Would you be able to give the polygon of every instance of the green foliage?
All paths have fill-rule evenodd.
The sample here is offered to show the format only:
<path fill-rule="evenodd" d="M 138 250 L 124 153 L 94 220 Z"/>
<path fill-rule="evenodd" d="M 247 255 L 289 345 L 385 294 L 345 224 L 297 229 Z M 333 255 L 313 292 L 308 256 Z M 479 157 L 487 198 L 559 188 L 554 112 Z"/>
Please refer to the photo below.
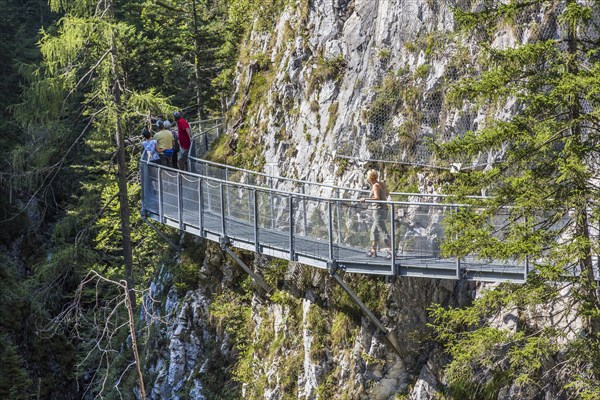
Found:
<path fill-rule="evenodd" d="M 245 398 L 257 399 L 263 398 L 267 388 L 273 388 L 275 384 L 282 391 L 282 395 L 286 398 L 297 396 L 297 388 L 298 378 L 302 370 L 302 354 L 299 350 L 300 328 L 297 323 L 302 319 L 297 313 L 301 310 L 299 301 L 289 294 L 283 291 L 278 291 L 272 294 L 271 300 L 282 308 L 282 314 L 285 318 L 277 332 L 273 315 L 265 308 L 255 305 L 250 308 L 251 285 L 247 284 L 248 289 L 238 293 L 226 290 L 215 298 L 209 309 L 211 317 L 215 319 L 218 326 L 223 326 L 228 333 L 238 353 L 238 359 L 233 369 L 233 376 L 236 381 L 244 385 Z M 276 383 L 267 374 L 276 356 L 278 364 Z M 255 360 L 262 360 L 259 364 Z"/>
<path fill-rule="evenodd" d="M 275 258 L 272 258 L 266 268 L 261 269 L 265 280 L 268 285 L 272 288 L 278 288 L 283 281 L 288 268 L 288 261 Z"/>
<path fill-rule="evenodd" d="M 420 79 L 427 77 L 428 74 L 430 69 L 430 65 L 428 64 L 422 64 L 418 66 L 415 71 L 415 76 L 418 78 L 422 78 Z"/>
<path fill-rule="evenodd" d="M 433 305 L 429 310 L 433 319 L 432 325 L 439 340 L 446 344 L 446 350 L 450 355 L 452 360 L 445 370 L 450 389 L 455 397 L 474 398 L 496 398 L 498 391 L 509 383 L 524 387 L 533 383 L 542 377 L 543 367 L 548 365 L 554 355 L 560 348 L 559 343 L 565 338 L 563 333 L 552 327 L 547 327 L 536 332 L 527 332 L 523 330 L 511 330 L 494 327 L 485 322 L 499 315 L 508 307 L 514 307 L 518 310 L 545 304 L 557 295 L 555 286 L 534 282 L 522 286 L 514 285 L 505 285 L 496 290 L 488 290 L 469 307 L 464 309 L 453 308 L 445 309 L 438 305 Z"/>
<path fill-rule="evenodd" d="M 307 82 L 307 91 L 309 95 L 316 90 L 318 91 L 325 82 L 332 80 L 336 82 L 340 82 L 346 67 L 346 61 L 342 55 L 330 59 L 326 59 L 321 55 L 317 58 L 315 66 Z"/>
<path fill-rule="evenodd" d="M 325 132 L 327 132 L 331 131 L 338 117 L 338 110 L 339 104 L 338 102 L 334 102 L 329 106 L 328 111 L 329 116 Z"/>
<path fill-rule="evenodd" d="M 598 348 L 599 307 L 596 282 L 592 278 L 592 259 L 599 251 L 597 240 L 590 235 L 590 229 L 598 225 L 598 190 L 593 181 L 597 171 L 590 160 L 598 159 L 598 138 L 595 129 L 598 100 L 600 60 L 592 46 L 580 33 L 598 28 L 589 23 L 590 8 L 574 1 L 567 1 L 566 8 L 543 9 L 560 23 L 560 37 L 546 38 L 540 35 L 506 49 L 493 48 L 494 34 L 499 26 L 527 25 L 545 1 L 522 2 L 516 1 L 505 4 L 487 4 L 481 11 L 468 13 L 457 11 L 456 18 L 469 36 L 484 50 L 479 59 L 480 73 L 457 82 L 451 97 L 456 104 L 474 106 L 488 117 L 477 131 L 471 131 L 443 146 L 441 155 L 453 159 L 463 156 L 473 157 L 490 152 L 504 152 L 503 160 L 483 170 L 460 172 L 449 189 L 456 201 L 470 204 L 447 218 L 446 241 L 442 247 L 445 254 L 534 264 L 534 271 L 523 286 L 502 285 L 486 294 L 465 310 L 435 308 L 432 313 L 438 337 L 445 342 L 452 360 L 445 372 L 453 392 L 457 397 L 496 398 L 501 387 L 512 383 L 525 394 L 537 391 L 538 385 L 549 380 L 563 389 L 568 396 L 599 396 L 598 388 L 588 383 L 600 376 L 598 365 L 584 349 Z M 535 327 L 523 316 L 538 311 L 542 304 L 561 304 L 563 319 L 583 322 L 580 338 L 566 337 L 564 331 L 548 327 Z M 519 318 L 513 331 L 503 330 L 488 322 L 497 317 L 501 310 L 515 310 Z M 561 357 L 561 371 L 582 371 L 582 374 L 556 372 L 557 357 Z M 483 191 L 494 197 L 489 199 L 468 198 Z M 511 116 L 500 119 L 495 116 L 510 109 Z"/>
<path fill-rule="evenodd" d="M 388 293 L 388 287 L 384 280 L 380 278 L 355 276 L 351 276 L 346 278 L 347 283 L 351 288 L 364 303 L 367 307 L 377 315 L 383 314 Z M 336 302 L 336 306 L 343 310 L 348 310 L 353 318 L 361 317 L 362 313 L 358 308 L 348 294 L 340 286 L 336 286 L 332 288 Z"/>
<path fill-rule="evenodd" d="M 401 83 L 400 79 L 392 74 L 388 74 L 384 79 L 381 85 L 376 88 L 376 96 L 369 109 L 367 115 L 369 122 L 376 123 L 382 123 L 378 120 L 383 116 L 391 115 L 392 111 L 395 111 L 401 102 Z"/>
<path fill-rule="evenodd" d="M 389 60 L 389 59 L 391 55 L 391 50 L 387 48 L 383 48 L 378 51 L 378 55 L 379 59 L 385 62 L 385 61 Z"/>
<path fill-rule="evenodd" d="M 215 143 L 208 157 L 214 160 L 224 162 L 229 164 L 251 169 L 260 169 L 265 162 L 260 146 L 255 146 L 267 128 L 263 125 L 258 125 L 248 123 L 237 131 L 237 139 L 225 138 Z M 234 108 L 232 112 L 232 119 L 242 119 L 244 120 L 252 118 L 256 115 L 259 108 L 266 100 L 266 94 L 270 88 L 274 78 L 274 72 L 270 69 L 265 71 L 259 70 L 253 73 L 250 85 L 248 89 L 248 94 L 247 98 L 239 108 Z"/>
<path fill-rule="evenodd" d="M 311 304 L 307 314 L 306 319 L 312 338 L 312 342 L 310 348 L 310 357 L 313 362 L 319 362 L 323 360 L 326 355 L 325 351 L 328 343 L 328 339 L 330 336 L 330 327 L 326 310 L 315 304 Z"/>
<path fill-rule="evenodd" d="M 3 399 L 10 400 L 23 400 L 28 398 L 27 392 L 31 384 L 28 378 L 27 373 L 24 367 L 24 360 L 20 357 L 16 347 L 8 337 L 4 335 L 0 335 L 0 355 L 2 358 L 2 374 L 0 377 L 0 395 Z"/>
<path fill-rule="evenodd" d="M 342 312 L 335 312 L 331 326 L 331 331 L 332 345 L 336 345 L 345 348 L 352 345 L 356 337 L 358 328 L 347 314 Z"/>

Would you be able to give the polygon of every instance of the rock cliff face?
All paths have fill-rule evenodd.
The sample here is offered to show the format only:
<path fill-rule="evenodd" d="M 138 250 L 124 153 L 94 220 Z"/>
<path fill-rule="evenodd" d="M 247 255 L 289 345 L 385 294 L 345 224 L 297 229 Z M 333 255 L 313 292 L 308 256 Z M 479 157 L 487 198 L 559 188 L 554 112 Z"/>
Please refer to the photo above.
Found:
<path fill-rule="evenodd" d="M 337 180 L 346 185 L 361 185 L 364 171 L 364 160 L 398 160 L 427 162 L 427 154 L 419 154 L 425 137 L 437 139 L 470 129 L 476 117 L 466 112 L 451 112 L 444 103 L 444 95 L 449 83 L 458 76 L 472 55 L 466 48 L 457 53 L 455 45 L 448 47 L 447 35 L 453 30 L 454 20 L 450 7 L 467 5 L 420 0 L 308 2 L 282 13 L 274 30 L 267 33 L 255 30 L 245 44 L 251 54 L 259 54 L 262 61 L 240 66 L 241 87 L 252 87 L 258 74 L 266 75 L 269 86 L 267 95 L 253 113 L 244 119 L 247 128 L 264 143 L 265 172 L 285 175 L 318 182 Z M 341 162 L 340 156 L 350 157 L 351 162 Z M 247 96 L 245 101 L 257 103 Z"/>
<path fill-rule="evenodd" d="M 180 299 L 164 274 L 151 289 L 153 299 L 165 298 L 163 308 L 155 310 L 155 322 L 150 325 L 157 329 L 151 340 L 146 365 L 152 384 L 150 399 L 253 398 L 279 399 L 283 398 L 322 399 L 338 398 L 359 399 L 392 399 L 401 394 L 417 399 L 433 399 L 441 388 L 438 372 L 444 357 L 429 336 L 426 308 L 431 304 L 465 305 L 474 293 L 471 285 L 449 281 L 406 279 L 390 282 L 373 278 L 345 277 L 398 337 L 403 349 L 401 357 L 384 343 L 372 325 L 349 300 L 326 274 L 298 264 L 288 265 L 278 281 L 279 291 L 267 296 L 251 288 L 245 307 L 239 304 L 235 296 L 230 296 L 244 275 L 240 269 L 217 256 L 205 258 L 201 273 L 204 277 L 199 289 L 187 292 Z M 207 394 L 206 382 L 216 379 L 215 374 L 223 380 L 223 389 L 233 374 L 242 385 L 226 394 L 211 387 Z M 255 268 L 268 275 L 270 260 L 256 259 Z M 209 246 L 208 253 L 219 254 L 218 248 Z M 241 324 L 241 332 L 230 329 L 237 324 Z M 231 315 L 220 313 L 224 306 Z M 224 295 L 230 303 L 222 303 Z M 243 307 L 249 314 L 239 311 Z"/>
<path fill-rule="evenodd" d="M 283 8 L 272 29 L 255 28 L 244 41 L 237 82 L 238 102 L 232 111 L 228 132 L 232 148 L 247 151 L 250 142 L 254 149 L 244 161 L 271 174 L 356 187 L 363 186 L 365 160 L 376 158 L 417 159 L 423 137 L 442 139 L 469 128 L 482 120 L 476 113 L 452 111 L 444 101 L 446 87 L 475 56 L 476 48 L 456 45 L 448 50 L 444 37 L 455 28 L 451 6 L 477 7 L 476 1 L 384 0 L 298 0 L 296 6 Z M 462 306 L 476 296 L 477 286 L 462 282 L 404 278 L 389 282 L 380 278 L 345 277 L 389 329 L 393 330 L 404 348 L 401 356 L 385 345 L 370 324 L 325 274 L 293 263 L 275 272 L 273 261 L 256 258 L 253 265 L 263 274 L 272 274 L 270 283 L 279 290 L 269 298 L 251 287 L 237 268 L 216 255 L 219 249 L 209 247 L 201 271 L 200 288 L 178 296 L 168 283 L 157 284 L 154 297 L 166 297 L 165 328 L 155 336 L 155 349 L 146 365 L 152 376 L 151 399 L 216 398 L 386 399 L 405 398 L 424 400 L 437 398 L 443 385 L 439 373 L 446 360 L 429 335 L 427 307 L 433 303 Z M 436 192 L 431 173 L 420 172 L 414 180 L 422 192 Z M 526 28 L 520 33 L 507 31 L 498 37 L 499 44 L 527 36 Z M 386 95 L 393 105 L 391 112 L 379 108 Z M 221 389 L 234 388 L 225 394 L 214 387 L 215 379 L 222 383 Z M 245 289 L 238 289 L 243 280 Z M 231 384 L 232 378 L 241 385 Z"/>

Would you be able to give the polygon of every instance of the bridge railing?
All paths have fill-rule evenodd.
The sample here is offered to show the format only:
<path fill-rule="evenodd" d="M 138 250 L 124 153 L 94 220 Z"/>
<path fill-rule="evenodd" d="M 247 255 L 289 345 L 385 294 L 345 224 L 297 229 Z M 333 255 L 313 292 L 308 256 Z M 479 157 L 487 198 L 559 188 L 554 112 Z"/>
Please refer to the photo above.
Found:
<path fill-rule="evenodd" d="M 269 188 L 277 188 L 291 192 L 305 194 L 317 195 L 325 197 L 355 199 L 359 197 L 364 197 L 371 191 L 359 188 L 351 188 L 323 183 L 319 183 L 279 176 L 275 176 L 259 172 L 231 166 L 194 157 L 190 157 L 191 171 L 197 173 L 204 175 L 217 177 L 225 180 Z M 390 192 L 391 200 L 408 199 L 417 202 L 444 202 L 450 196 L 439 194 L 431 194 L 400 192 Z"/>
<path fill-rule="evenodd" d="M 222 168 L 212 169 L 211 163 L 200 163 L 204 166 L 200 173 L 181 171 L 149 163 L 144 158 L 141 163 L 144 212 L 160 222 L 212 240 L 228 238 L 235 246 L 323 268 L 338 265 L 351 272 L 374 274 L 420 276 L 453 278 L 459 276 L 483 280 L 524 280 L 523 263 L 516 262 L 494 263 L 474 257 L 460 260 L 442 257 L 439 246 L 444 237 L 444 218 L 460 205 L 427 202 L 391 201 L 385 203 L 391 210 L 387 225 L 393 249 L 391 259 L 385 259 L 386 252 L 380 250 L 378 258 L 368 258 L 365 253 L 370 246 L 370 230 L 373 220 L 368 201 L 362 204 L 356 200 L 342 197 L 322 197 L 272 188 L 267 185 L 231 181 Z"/>
<path fill-rule="evenodd" d="M 190 155 L 198 157 L 209 149 L 210 144 L 216 140 L 223 132 L 223 122 L 222 118 L 214 118 L 205 120 L 189 122 L 193 137 Z"/>

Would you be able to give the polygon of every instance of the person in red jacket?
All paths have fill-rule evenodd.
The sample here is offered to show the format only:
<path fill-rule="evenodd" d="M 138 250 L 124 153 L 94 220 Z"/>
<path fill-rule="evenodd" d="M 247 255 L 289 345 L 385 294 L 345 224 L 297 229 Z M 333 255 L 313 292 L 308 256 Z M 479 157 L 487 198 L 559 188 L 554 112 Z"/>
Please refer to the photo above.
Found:
<path fill-rule="evenodd" d="M 177 123 L 178 131 L 178 137 L 180 148 L 178 155 L 178 165 L 180 170 L 187 171 L 187 164 L 191 142 L 191 129 L 188 123 L 182 116 L 180 112 L 174 112 L 173 116 Z"/>

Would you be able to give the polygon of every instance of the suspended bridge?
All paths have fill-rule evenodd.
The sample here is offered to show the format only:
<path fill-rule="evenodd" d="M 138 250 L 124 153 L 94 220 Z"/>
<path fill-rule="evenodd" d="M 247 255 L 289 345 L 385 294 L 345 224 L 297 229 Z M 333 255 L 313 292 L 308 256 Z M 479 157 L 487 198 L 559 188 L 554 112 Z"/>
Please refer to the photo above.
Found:
<path fill-rule="evenodd" d="M 392 193 L 392 197 L 403 201 L 387 201 L 390 216 L 387 224 L 391 242 L 391 258 L 386 257 L 389 252 L 380 250 L 375 258 L 368 256 L 370 226 L 372 222 L 369 201 L 362 203 L 357 199 L 368 196 L 369 191 L 269 175 L 190 157 L 188 171 L 182 171 L 148 162 L 144 154 L 141 161 L 142 203 L 142 214 L 146 217 L 188 233 L 229 246 L 300 263 L 322 269 L 364 274 L 499 282 L 503 281 L 524 282 L 529 269 L 526 262 L 501 262 L 471 257 L 458 259 L 442 257 L 439 246 L 444 237 L 443 220 L 447 214 L 455 211 L 460 205 L 444 203 L 444 196 L 409 193 Z"/>

